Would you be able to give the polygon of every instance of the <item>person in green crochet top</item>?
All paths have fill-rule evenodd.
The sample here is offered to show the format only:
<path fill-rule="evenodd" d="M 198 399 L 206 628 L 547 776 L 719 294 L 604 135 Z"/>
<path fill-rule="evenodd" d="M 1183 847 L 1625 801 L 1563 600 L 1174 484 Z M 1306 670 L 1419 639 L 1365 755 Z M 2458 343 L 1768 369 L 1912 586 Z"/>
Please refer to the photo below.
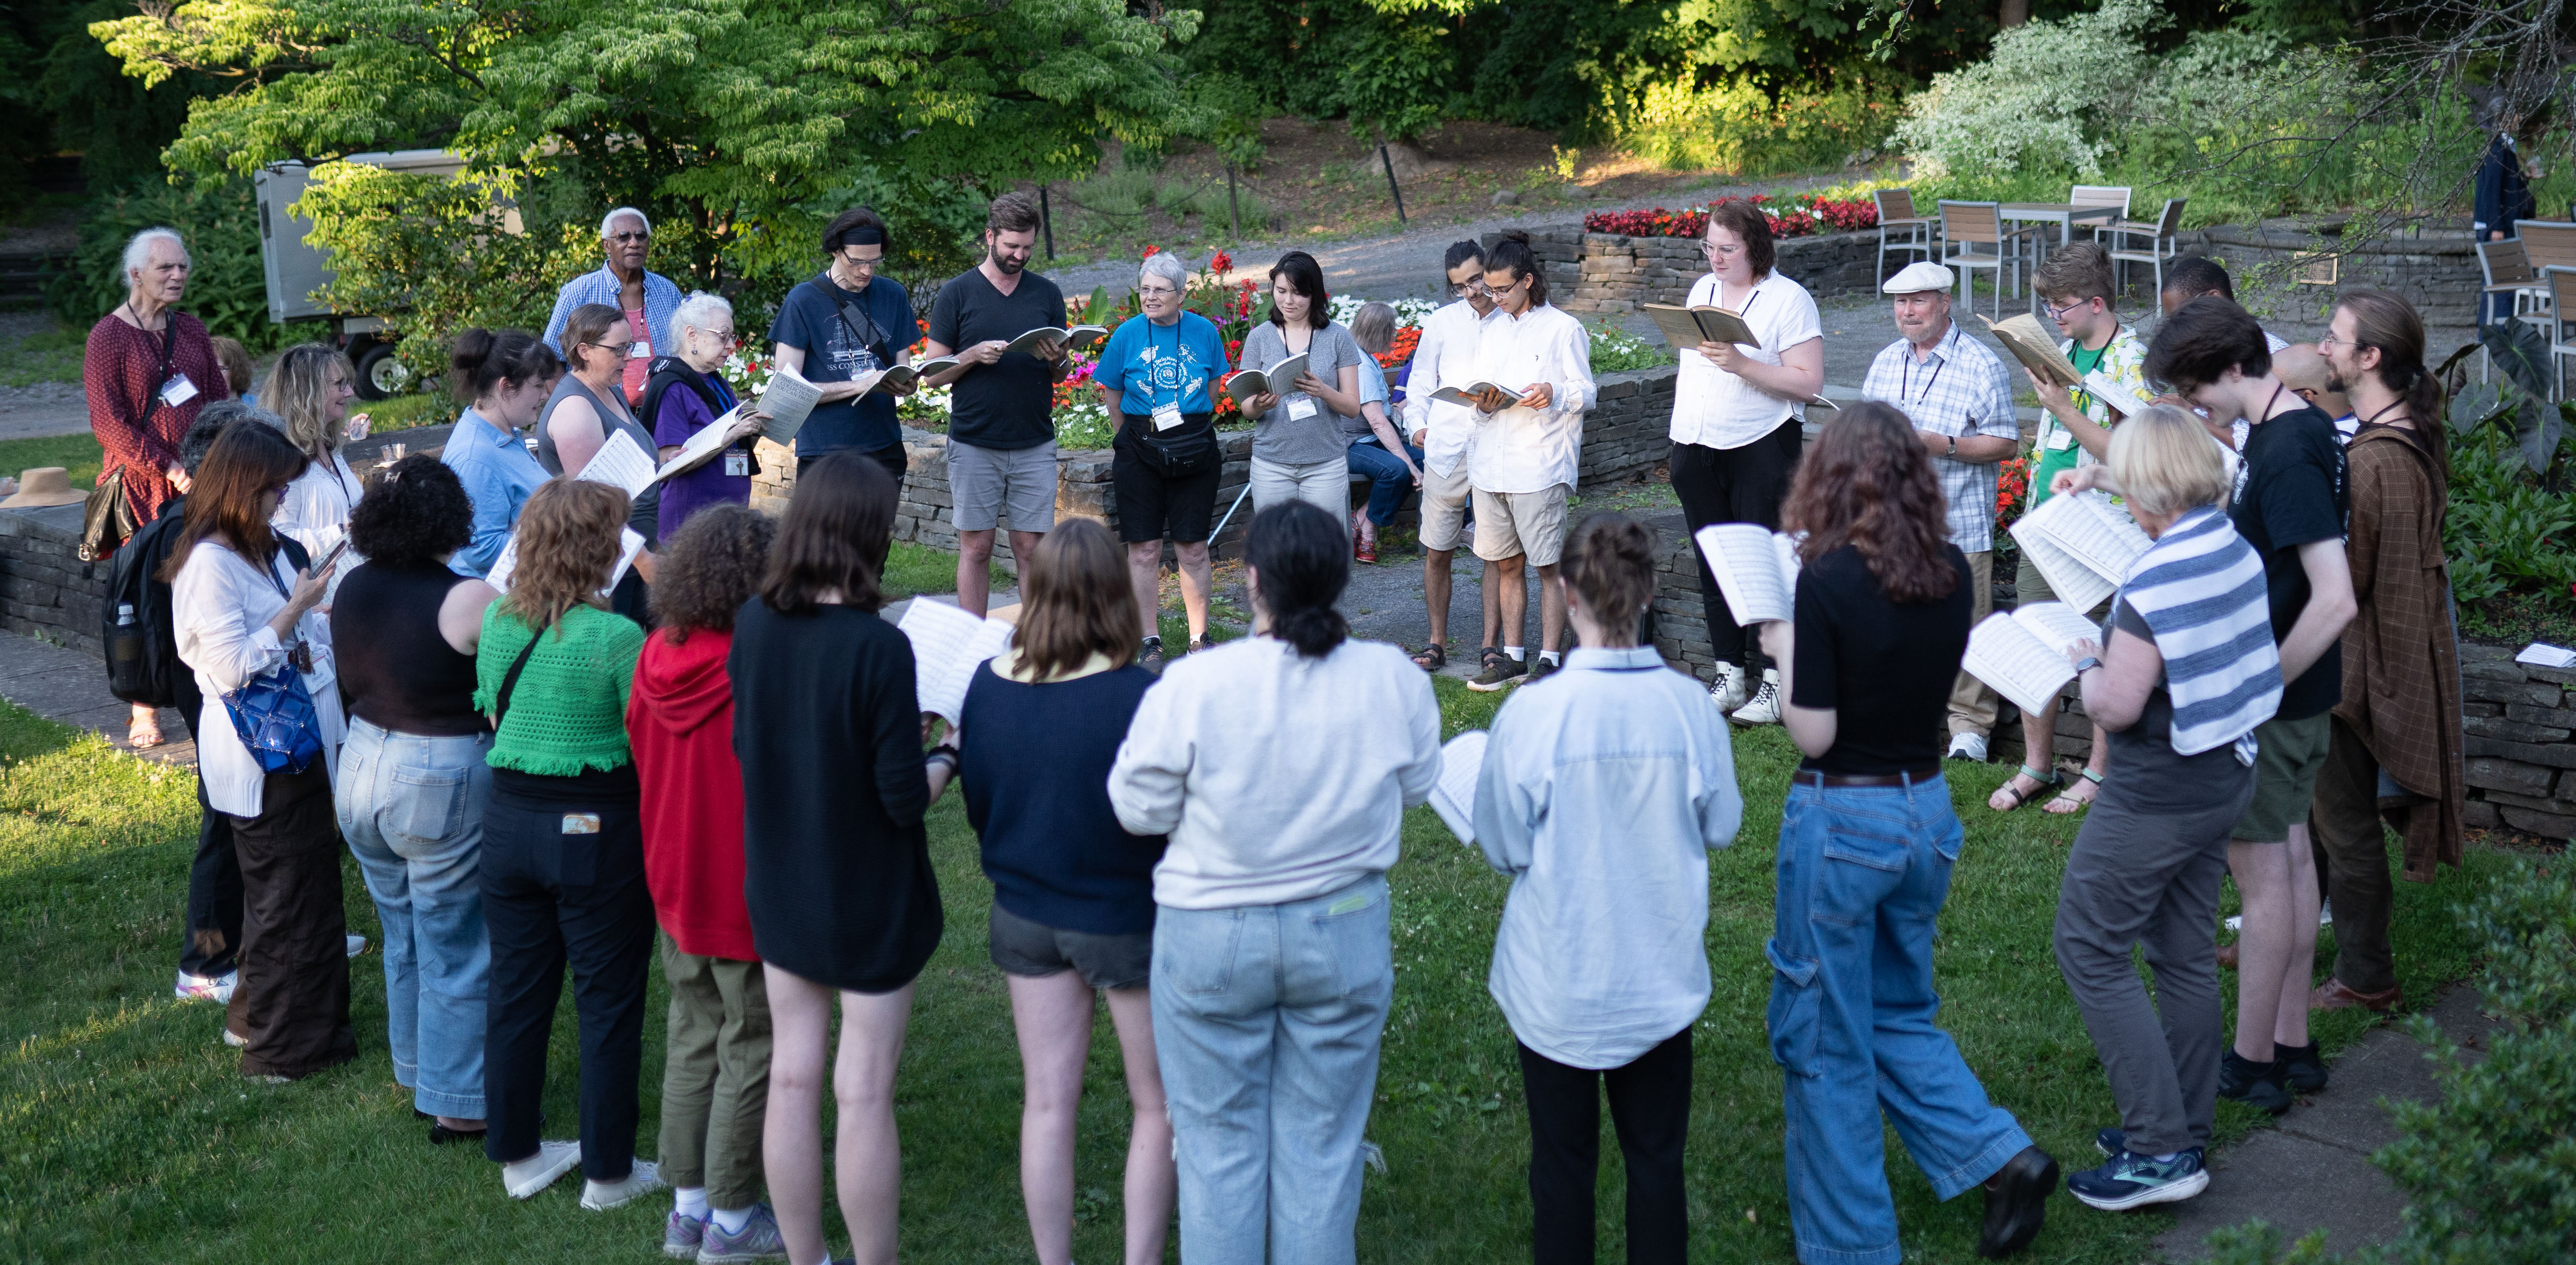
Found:
<path fill-rule="evenodd" d="M 634 1159 L 646 984 L 655 926 L 642 863 L 637 783 L 623 718 L 645 632 L 606 607 L 629 505 L 624 494 L 606 484 L 555 479 L 532 492 L 521 515 L 513 587 L 486 612 L 477 658 L 475 706 L 496 720 L 480 876 L 491 954 L 485 1069 L 486 1157 L 502 1164 L 505 1190 L 513 1198 L 529 1198 L 578 1165 L 586 1176 L 584 1207 L 613 1208 L 661 1186 L 652 1163 Z M 547 1043 L 566 964 L 573 970 L 581 1042 L 579 1140 L 541 1141 L 538 1132 Z"/>

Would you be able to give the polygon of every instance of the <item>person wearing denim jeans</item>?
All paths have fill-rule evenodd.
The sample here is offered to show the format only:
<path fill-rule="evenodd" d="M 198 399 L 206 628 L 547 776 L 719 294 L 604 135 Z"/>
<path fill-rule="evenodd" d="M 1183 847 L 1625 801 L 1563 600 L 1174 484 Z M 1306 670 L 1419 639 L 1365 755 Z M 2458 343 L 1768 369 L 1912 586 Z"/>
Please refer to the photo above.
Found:
<path fill-rule="evenodd" d="M 1361 417 L 1343 420 L 1348 447 L 1347 460 L 1352 474 L 1370 480 L 1371 488 L 1365 511 L 1353 515 L 1355 560 L 1372 564 L 1376 561 L 1378 532 L 1392 523 L 1408 492 L 1421 488 L 1423 452 L 1407 442 L 1389 415 L 1397 407 L 1384 370 L 1377 358 L 1390 352 L 1396 330 L 1396 314 L 1389 304 L 1374 302 L 1363 305 L 1352 319 L 1351 336 L 1365 354 L 1359 361 Z"/>
<path fill-rule="evenodd" d="M 1107 780 L 1111 805 L 1127 832 L 1170 840 L 1153 876 L 1157 913 L 1149 985 L 1157 1050 L 1176 1146 L 1183 1265 L 1340 1265 L 1354 1260 L 1362 1144 L 1393 985 L 1385 872 L 1397 860 L 1403 810 L 1427 801 L 1439 768 L 1439 711 L 1427 680 L 1397 646 L 1352 641 L 1334 604 L 1349 580 L 1350 548 L 1339 516 L 1295 500 L 1258 513 L 1246 544 L 1256 634 L 1177 661 L 1143 697 Z"/>
<path fill-rule="evenodd" d="M 1767 1019 L 1773 1056 L 1783 1066 L 1789 1200 L 1798 1258 L 1809 1265 L 1895 1265 L 1904 1255 L 1883 1159 L 1884 1115 L 1942 1201 L 1981 1185 L 1987 1193 L 1980 1256 L 2016 1253 L 2036 1238 L 2060 1168 L 1985 1091 L 1948 1034 L 1937 1026 L 1931 943 L 1964 839 L 1941 768 L 1940 726 L 1969 631 L 1973 573 L 1961 549 L 1944 539 L 1942 498 L 1927 448 L 1894 406 L 1872 401 L 1844 410 L 1828 423 L 1798 472 L 1783 516 L 1791 533 L 1804 533 L 1793 621 L 1764 623 L 1762 647 L 1780 671 L 1784 726 L 1804 756 L 1784 809 L 1778 852 L 1774 935 L 1764 950 L 1775 971 Z"/>

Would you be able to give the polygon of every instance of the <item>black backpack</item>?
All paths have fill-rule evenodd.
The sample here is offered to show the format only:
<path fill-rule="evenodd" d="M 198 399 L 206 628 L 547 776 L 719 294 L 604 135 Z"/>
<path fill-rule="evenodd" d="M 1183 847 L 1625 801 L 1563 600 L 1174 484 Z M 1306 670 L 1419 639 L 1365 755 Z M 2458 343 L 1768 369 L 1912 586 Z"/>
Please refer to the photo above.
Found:
<path fill-rule="evenodd" d="M 136 530 L 113 555 L 102 610 L 102 638 L 110 692 L 122 701 L 166 708 L 183 704 L 182 690 L 193 685 L 192 671 L 176 658 L 171 586 L 157 576 L 179 540 L 184 520 L 176 497 L 162 516 Z M 309 555 L 297 542 L 281 537 L 277 543 L 298 571 L 309 564 Z"/>

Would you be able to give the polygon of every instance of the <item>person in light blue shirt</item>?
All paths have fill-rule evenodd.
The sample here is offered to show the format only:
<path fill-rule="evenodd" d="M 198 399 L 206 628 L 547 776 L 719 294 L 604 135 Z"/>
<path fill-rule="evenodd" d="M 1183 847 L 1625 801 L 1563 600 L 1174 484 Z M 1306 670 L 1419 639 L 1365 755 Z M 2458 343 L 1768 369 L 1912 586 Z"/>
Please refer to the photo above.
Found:
<path fill-rule="evenodd" d="M 1364 304 L 1351 322 L 1350 333 L 1364 355 L 1359 358 L 1361 417 L 1343 419 L 1350 471 L 1371 481 L 1366 512 L 1353 516 L 1356 561 L 1375 563 L 1378 531 L 1392 523 L 1407 493 L 1423 485 L 1422 450 L 1407 443 L 1390 419 L 1391 396 L 1385 372 L 1376 358 L 1391 349 L 1397 326 L 1395 309 L 1382 302 Z"/>
<path fill-rule="evenodd" d="M 621 378 L 630 406 L 639 402 L 652 357 L 676 351 L 671 323 L 683 296 L 673 280 L 645 268 L 651 235 L 650 222 L 641 210 L 622 206 L 603 217 L 600 234 L 605 260 L 602 269 L 574 277 L 561 287 L 542 342 L 559 356 L 563 354 L 560 338 L 572 311 L 586 303 L 606 304 L 628 315 L 631 324 L 639 311 L 644 320 L 632 330 L 636 340 Z"/>
<path fill-rule="evenodd" d="M 1557 673 L 1515 692 L 1496 718 L 1482 764 L 1474 809 L 1474 841 L 1494 868 L 1512 878 L 1488 983 L 1516 1038 L 1532 1135 L 1530 1170 L 1537 1260 L 1589 1259 L 1593 1242 L 1601 1085 L 1605 1083 L 1627 1176 L 1626 1225 L 1631 1262 L 1682 1262 L 1687 1237 L 1683 1161 L 1691 1082 L 1691 1032 L 1711 993 L 1704 935 L 1708 914 L 1708 852 L 1732 844 L 1743 816 L 1726 725 L 1693 678 L 1665 666 L 1654 647 L 1638 645 L 1639 618 L 1655 590 L 1653 533 L 1623 515 L 1598 512 L 1580 523 L 1563 549 L 1569 615 L 1581 639 Z"/>
<path fill-rule="evenodd" d="M 1211 576 L 1208 543 L 1222 461 L 1213 427 L 1214 401 L 1228 366 L 1221 334 L 1211 320 L 1184 309 L 1189 274 L 1174 255 L 1159 252 L 1144 259 L 1137 284 L 1141 313 L 1121 323 L 1104 345 L 1093 373 L 1117 429 L 1113 447 L 1112 488 L 1141 626 L 1140 666 L 1159 674 L 1165 659 L 1159 630 L 1159 577 L 1164 538 L 1174 541 L 1191 650 L 1205 649 Z"/>
<path fill-rule="evenodd" d="M 451 349 L 451 391 L 474 402 L 460 414 L 440 457 L 456 472 L 474 506 L 472 540 L 449 559 L 452 570 L 481 579 L 497 561 L 529 494 L 550 477 L 529 450 L 521 429 L 534 426 L 565 365 L 545 343 L 521 330 L 490 331 L 478 328 L 460 333 Z"/>

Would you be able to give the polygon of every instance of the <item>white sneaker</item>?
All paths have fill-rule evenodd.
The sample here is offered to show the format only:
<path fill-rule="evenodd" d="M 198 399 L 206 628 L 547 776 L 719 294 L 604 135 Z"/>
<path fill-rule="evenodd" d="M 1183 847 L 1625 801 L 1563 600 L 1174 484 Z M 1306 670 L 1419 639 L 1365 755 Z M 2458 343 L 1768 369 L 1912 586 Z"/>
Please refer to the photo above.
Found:
<path fill-rule="evenodd" d="M 366 937 L 358 935 L 346 935 L 346 952 L 348 957 L 353 958 L 361 955 L 369 945 Z"/>
<path fill-rule="evenodd" d="M 592 1210 L 609 1210 L 623 1205 L 652 1191 L 665 1188 L 665 1183 L 659 1179 L 656 1163 L 638 1159 L 633 1161 L 629 1177 L 617 1183 L 602 1183 L 594 1180 L 586 1182 L 580 1206 Z"/>
<path fill-rule="evenodd" d="M 1747 674 L 1742 666 L 1731 663 L 1719 663 L 1717 667 L 1717 678 L 1710 691 L 1711 700 L 1722 713 L 1730 713 L 1744 706 L 1749 698 Z"/>
<path fill-rule="evenodd" d="M 227 1005 L 238 983 L 238 970 L 218 977 L 197 976 L 183 970 L 177 973 L 174 995 L 180 1001 L 211 1001 Z"/>
<path fill-rule="evenodd" d="M 1758 726 L 1778 723 L 1780 716 L 1780 701 L 1778 687 L 1778 674 L 1776 669 L 1765 669 L 1760 683 L 1749 701 L 1741 708 L 1730 713 L 1729 718 L 1733 723 L 1743 726 Z"/>
<path fill-rule="evenodd" d="M 248 1038 L 237 1034 L 227 1028 L 222 1031 L 222 1040 L 225 1045 L 232 1048 L 247 1048 L 249 1042 Z"/>
<path fill-rule="evenodd" d="M 514 1199 L 527 1199 L 543 1191 L 565 1173 L 577 1167 L 581 1160 L 581 1144 L 577 1141 L 542 1141 L 539 1154 L 520 1161 L 503 1165 L 505 1191 Z"/>
<path fill-rule="evenodd" d="M 1971 732 L 1962 732 L 1953 735 L 1945 758 L 1983 763 L 1988 758 L 1988 741 L 1985 736 Z"/>

